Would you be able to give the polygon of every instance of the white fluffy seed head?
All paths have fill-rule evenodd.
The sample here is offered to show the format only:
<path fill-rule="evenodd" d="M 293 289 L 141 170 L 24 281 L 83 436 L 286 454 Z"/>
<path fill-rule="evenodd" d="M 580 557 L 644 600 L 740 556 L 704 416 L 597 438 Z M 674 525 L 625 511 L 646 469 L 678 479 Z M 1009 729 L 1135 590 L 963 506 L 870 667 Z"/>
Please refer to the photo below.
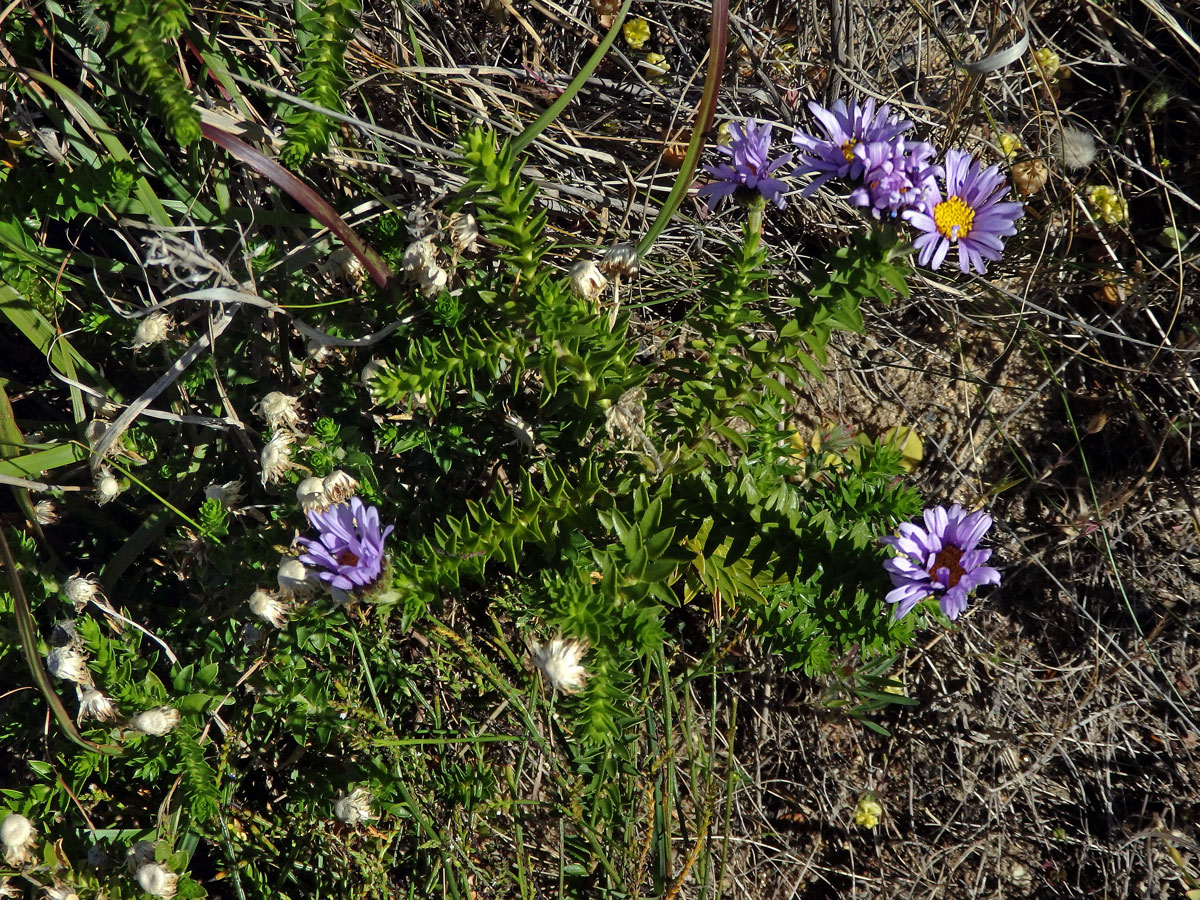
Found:
<path fill-rule="evenodd" d="M 136 879 L 142 890 L 153 897 L 164 898 L 170 898 L 175 895 L 177 886 L 178 876 L 159 863 L 151 862 L 137 868 Z"/>
<path fill-rule="evenodd" d="M 405 272 L 411 277 L 418 279 L 420 273 L 428 269 L 436 267 L 436 248 L 431 238 L 427 237 L 413 242 L 406 247 L 402 259 L 402 266 Z"/>
<path fill-rule="evenodd" d="M 311 596 L 315 590 L 315 586 L 309 576 L 309 569 L 296 557 L 283 556 L 277 571 L 277 582 L 282 598 Z"/>
<path fill-rule="evenodd" d="M 329 504 L 326 493 L 323 479 L 314 476 L 303 479 L 297 486 L 297 503 L 305 513 L 312 511 L 320 512 L 325 510 Z"/>
<path fill-rule="evenodd" d="M 372 796 L 365 788 L 355 788 L 351 793 L 340 798 L 334 803 L 334 814 L 341 821 L 353 826 L 377 818 L 371 808 Z"/>
<path fill-rule="evenodd" d="M 411 273 L 426 296 L 432 297 L 441 292 L 447 286 L 449 279 L 447 271 L 436 264 Z"/>
<path fill-rule="evenodd" d="M 131 720 L 130 724 L 132 728 L 144 734 L 155 736 L 163 736 L 171 732 L 178 724 L 180 720 L 180 714 L 178 710 L 168 706 L 162 706 L 141 712 Z"/>
<path fill-rule="evenodd" d="M 356 492 L 359 486 L 359 482 L 343 470 L 335 470 L 323 479 L 323 490 L 330 505 L 348 501 Z"/>
<path fill-rule="evenodd" d="M 288 608 L 276 595 L 260 589 L 253 592 L 248 601 L 249 607 L 254 615 L 278 629 L 282 629 L 286 625 Z"/>
<path fill-rule="evenodd" d="M 95 481 L 97 503 L 101 505 L 107 504 L 116 498 L 121 493 L 121 486 L 119 481 L 106 466 L 100 469 Z"/>
<path fill-rule="evenodd" d="M 1054 136 L 1054 154 L 1064 167 L 1069 170 L 1076 170 L 1083 169 L 1091 165 L 1095 160 L 1098 152 L 1094 137 L 1090 133 L 1069 127 L 1065 127 Z"/>
<path fill-rule="evenodd" d="M 287 471 L 296 467 L 291 458 L 291 452 L 294 441 L 293 435 L 286 431 L 277 431 L 262 449 L 260 456 L 261 476 L 263 485 L 280 480 Z"/>
<path fill-rule="evenodd" d="M 272 391 L 267 394 L 252 408 L 252 412 L 261 417 L 273 431 L 283 428 L 295 429 L 301 421 L 301 412 L 300 401 L 294 397 L 279 391 Z"/>
<path fill-rule="evenodd" d="M 589 300 L 595 300 L 607 286 L 607 280 L 595 263 L 589 260 L 582 260 L 574 264 L 570 272 L 570 283 L 571 289 L 577 296 Z"/>
<path fill-rule="evenodd" d="M 556 637 L 543 644 L 532 642 L 528 645 L 532 663 L 541 673 L 546 682 L 555 690 L 564 693 L 575 693 L 585 685 L 589 673 L 581 662 L 588 649 L 587 642 Z"/>
<path fill-rule="evenodd" d="M 62 591 L 67 600 L 72 603 L 76 612 L 81 612 L 91 602 L 102 596 L 99 582 L 93 578 L 83 576 L 78 573 L 67 578 L 62 587 Z"/>
<path fill-rule="evenodd" d="M 459 211 L 450 216 L 449 229 L 453 245 L 459 253 L 471 252 L 475 250 L 481 234 L 478 222 L 472 214 Z"/>
<path fill-rule="evenodd" d="M 171 318 L 167 314 L 160 312 L 155 312 L 143 318 L 136 329 L 132 348 L 136 349 L 157 344 L 167 339 L 169 332 L 173 325 Z"/>
<path fill-rule="evenodd" d="M 0 824 L 0 844 L 3 844 L 6 863 L 14 867 L 21 866 L 33 859 L 32 855 L 29 851 L 36 845 L 37 834 L 31 821 L 23 815 L 16 813 L 9 813 Z"/>
<path fill-rule="evenodd" d="M 71 646 L 53 647 L 49 652 L 47 659 L 47 667 L 54 677 L 89 687 L 93 684 L 92 676 L 86 662 L 86 658 Z"/>
<path fill-rule="evenodd" d="M 116 709 L 110 698 L 99 690 L 93 687 L 80 690 L 79 698 L 79 718 L 84 719 L 90 718 L 102 722 L 112 720 L 116 714 Z"/>

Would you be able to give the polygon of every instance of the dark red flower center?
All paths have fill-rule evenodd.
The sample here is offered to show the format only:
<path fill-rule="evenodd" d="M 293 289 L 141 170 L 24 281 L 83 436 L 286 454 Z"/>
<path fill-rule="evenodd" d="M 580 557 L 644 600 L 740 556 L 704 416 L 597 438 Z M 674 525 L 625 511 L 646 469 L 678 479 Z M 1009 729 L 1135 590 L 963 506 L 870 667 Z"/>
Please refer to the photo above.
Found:
<path fill-rule="evenodd" d="M 348 566 L 354 566 L 358 564 L 359 560 L 358 556 L 348 549 L 346 549 L 339 554 L 336 558 L 339 565 Z"/>
<path fill-rule="evenodd" d="M 936 579 L 938 570 L 945 567 L 949 572 L 946 582 L 946 588 L 953 588 L 966 573 L 960 562 L 963 551 L 956 546 L 948 545 L 938 553 L 929 572 L 931 578 Z"/>

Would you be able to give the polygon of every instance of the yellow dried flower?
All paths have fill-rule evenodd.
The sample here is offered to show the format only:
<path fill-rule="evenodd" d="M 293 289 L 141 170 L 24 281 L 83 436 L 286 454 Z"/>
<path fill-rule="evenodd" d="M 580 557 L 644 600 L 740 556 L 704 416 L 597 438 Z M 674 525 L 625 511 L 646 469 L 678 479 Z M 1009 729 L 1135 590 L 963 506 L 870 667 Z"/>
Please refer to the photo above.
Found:
<path fill-rule="evenodd" d="M 1097 185 L 1090 188 L 1087 196 L 1093 215 L 1103 223 L 1111 225 L 1116 225 L 1128 220 L 1128 203 L 1114 189 L 1106 185 Z"/>
<path fill-rule="evenodd" d="M 650 30 L 648 21 L 642 17 L 627 21 L 622 27 L 623 35 L 627 44 L 634 50 L 641 50 L 650 38 Z"/>
<path fill-rule="evenodd" d="M 861 795 L 858 800 L 854 813 L 854 819 L 856 824 L 864 828 L 873 829 L 879 824 L 883 811 L 882 806 L 872 793 L 867 792 Z"/>
<path fill-rule="evenodd" d="M 670 64 L 664 55 L 656 52 L 647 53 L 646 58 L 642 61 L 642 65 L 647 68 L 652 76 L 663 76 L 669 72 L 671 68 Z"/>
<path fill-rule="evenodd" d="M 1010 160 L 1014 158 L 1019 150 L 1023 148 L 1022 142 L 1018 136 L 1012 133 L 1004 133 L 999 136 L 998 141 L 999 147 L 1002 154 L 1005 158 Z"/>
<path fill-rule="evenodd" d="M 1041 48 L 1033 52 L 1034 59 L 1044 78 L 1048 80 L 1052 79 L 1058 72 L 1061 67 L 1061 60 L 1058 54 L 1049 48 Z"/>

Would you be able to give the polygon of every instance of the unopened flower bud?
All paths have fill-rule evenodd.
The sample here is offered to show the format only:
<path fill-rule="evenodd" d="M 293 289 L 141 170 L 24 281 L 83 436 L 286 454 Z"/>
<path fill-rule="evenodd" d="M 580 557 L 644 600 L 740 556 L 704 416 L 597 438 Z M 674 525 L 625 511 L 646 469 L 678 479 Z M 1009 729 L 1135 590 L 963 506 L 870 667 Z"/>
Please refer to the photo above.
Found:
<path fill-rule="evenodd" d="M 299 399 L 279 391 L 272 391 L 267 394 L 252 408 L 252 412 L 264 419 L 269 427 L 273 430 L 285 428 L 294 430 L 301 421 L 301 411 Z"/>
<path fill-rule="evenodd" d="M 607 286 L 607 280 L 595 263 L 589 260 L 581 260 L 573 265 L 570 274 L 570 285 L 573 293 L 582 298 L 589 300 L 595 300 Z"/>
<path fill-rule="evenodd" d="M 254 591 L 248 601 L 251 610 L 254 615 L 278 629 L 282 629 L 287 624 L 287 606 L 276 596 L 270 592 L 259 589 Z"/>
<path fill-rule="evenodd" d="M 353 826 L 365 821 L 377 818 L 371 808 L 372 797 L 366 789 L 360 787 L 355 789 L 349 794 L 338 799 L 334 805 L 334 814 L 341 821 Z"/>
<path fill-rule="evenodd" d="M 59 520 L 59 507 L 56 501 L 49 499 L 44 499 L 37 502 L 34 506 L 34 514 L 37 525 L 46 526 L 57 524 Z"/>
<path fill-rule="evenodd" d="M 606 252 L 600 264 L 601 270 L 610 277 L 632 278 L 637 275 L 640 270 L 640 260 L 635 246 L 630 243 L 620 243 L 615 245 Z"/>
<path fill-rule="evenodd" d="M 92 676 L 86 662 L 86 658 L 76 650 L 69 646 L 51 648 L 47 658 L 47 668 L 55 677 L 81 685 L 89 686 L 93 684 Z"/>
<path fill-rule="evenodd" d="M 329 504 L 324 486 L 323 478 L 312 476 L 302 480 L 297 487 L 297 503 L 305 513 L 313 511 L 319 512 L 325 510 Z"/>
<path fill-rule="evenodd" d="M 30 852 L 36 844 L 37 834 L 31 821 L 23 815 L 16 813 L 9 813 L 0 824 L 0 842 L 3 846 L 5 859 L 9 866 L 20 867 L 33 860 L 33 856 Z"/>
<path fill-rule="evenodd" d="M 137 349 L 159 343 L 167 339 L 170 330 L 173 324 L 171 319 L 167 314 L 160 312 L 155 312 L 143 318 L 136 329 L 132 348 Z"/>
<path fill-rule="evenodd" d="M 136 880 L 143 891 L 153 897 L 164 898 L 170 898 L 175 896 L 177 886 L 178 876 L 159 863 L 152 862 L 144 865 L 137 869 Z"/>
<path fill-rule="evenodd" d="M 312 596 L 316 588 L 309 576 L 309 570 L 299 559 L 285 555 L 281 560 L 277 573 L 277 581 L 281 594 L 284 598 Z"/>
<path fill-rule="evenodd" d="M 93 687 L 80 690 L 79 697 L 79 717 L 84 720 L 89 718 L 104 722 L 114 719 L 116 713 L 116 709 L 110 698 L 100 691 Z"/>
<path fill-rule="evenodd" d="M 62 586 L 62 591 L 68 601 L 72 603 L 76 612 L 81 612 L 91 602 L 102 596 L 99 582 L 93 578 L 82 576 L 78 574 L 69 577 Z"/>
<path fill-rule="evenodd" d="M 330 504 L 335 504 L 347 501 L 355 494 L 359 486 L 359 482 L 343 470 L 335 470 L 323 479 L 323 486 L 324 492 Z"/>
<path fill-rule="evenodd" d="M 155 736 L 163 736 L 171 732 L 178 724 L 180 720 L 180 714 L 178 710 L 168 706 L 162 706 L 141 712 L 133 718 L 130 723 L 131 727 L 144 734 Z"/>
<path fill-rule="evenodd" d="M 453 245 L 460 254 L 475 251 L 481 232 L 477 221 L 472 214 L 460 211 L 452 214 L 450 218 L 449 229 Z"/>

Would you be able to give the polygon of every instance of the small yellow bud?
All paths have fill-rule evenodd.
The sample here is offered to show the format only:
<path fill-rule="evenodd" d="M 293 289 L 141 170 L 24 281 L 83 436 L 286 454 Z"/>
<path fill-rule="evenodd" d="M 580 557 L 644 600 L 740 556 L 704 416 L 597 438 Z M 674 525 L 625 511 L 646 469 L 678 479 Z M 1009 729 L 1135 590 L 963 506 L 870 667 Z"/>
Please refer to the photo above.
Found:
<path fill-rule="evenodd" d="M 1010 160 L 1014 158 L 1019 150 L 1021 150 L 1023 146 L 1019 137 L 1012 133 L 1004 133 L 999 136 L 998 141 L 999 147 L 1002 154 L 1005 158 Z"/>
<path fill-rule="evenodd" d="M 650 32 L 649 23 L 643 18 L 627 20 L 622 29 L 626 43 L 634 50 L 641 50 L 650 38 Z"/>
<path fill-rule="evenodd" d="M 642 66 L 647 69 L 651 76 L 662 76 L 667 74 L 670 70 L 671 66 L 664 55 L 656 52 L 649 52 L 641 63 Z"/>
<path fill-rule="evenodd" d="M 1087 197 L 1093 214 L 1103 223 L 1111 225 L 1118 225 L 1128 219 L 1128 203 L 1114 189 L 1106 185 L 1095 185 L 1089 189 Z"/>
<path fill-rule="evenodd" d="M 867 792 L 861 795 L 858 800 L 854 813 L 855 824 L 865 828 L 872 829 L 879 825 L 883 810 L 882 806 L 872 793 Z"/>
<path fill-rule="evenodd" d="M 1033 52 L 1034 59 L 1044 78 L 1048 80 L 1052 79 L 1058 72 L 1061 67 L 1061 60 L 1058 54 L 1049 48 L 1041 48 Z"/>

